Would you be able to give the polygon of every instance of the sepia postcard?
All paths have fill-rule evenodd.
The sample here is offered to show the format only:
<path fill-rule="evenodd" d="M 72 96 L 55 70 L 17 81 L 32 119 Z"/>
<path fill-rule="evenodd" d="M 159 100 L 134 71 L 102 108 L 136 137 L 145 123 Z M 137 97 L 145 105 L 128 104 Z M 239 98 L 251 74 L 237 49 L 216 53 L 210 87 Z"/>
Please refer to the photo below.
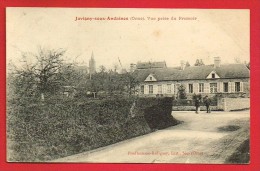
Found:
<path fill-rule="evenodd" d="M 6 7 L 6 64 L 7 110 L 6 122 L 7 162 L 79 163 L 157 163 L 210 164 L 250 164 L 250 13 L 249 9 L 208 9 L 112 8 L 47 8 L 25 7 Z"/>

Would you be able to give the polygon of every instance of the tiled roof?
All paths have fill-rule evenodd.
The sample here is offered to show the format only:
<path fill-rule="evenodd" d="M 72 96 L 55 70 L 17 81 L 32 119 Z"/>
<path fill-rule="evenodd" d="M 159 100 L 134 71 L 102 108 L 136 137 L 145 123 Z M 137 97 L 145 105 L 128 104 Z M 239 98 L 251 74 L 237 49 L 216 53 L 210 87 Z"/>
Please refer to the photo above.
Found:
<path fill-rule="evenodd" d="M 139 69 L 143 69 L 158 68 L 166 68 L 166 62 L 164 61 L 162 62 L 141 62 L 137 63 L 136 68 Z"/>
<path fill-rule="evenodd" d="M 178 69 L 174 68 L 161 68 L 141 69 L 137 69 L 134 73 L 135 77 L 140 81 L 144 81 L 147 77 L 149 74 L 153 74 L 156 78 L 158 81 L 175 80 L 197 80 L 206 79 L 206 78 L 212 71 L 216 71 L 216 72 L 220 77 L 221 78 L 249 78 L 249 71 L 247 67 L 243 64 L 228 64 L 226 65 L 221 65 L 220 67 L 214 68 L 214 65 L 193 66 L 187 67 L 183 70 Z"/>

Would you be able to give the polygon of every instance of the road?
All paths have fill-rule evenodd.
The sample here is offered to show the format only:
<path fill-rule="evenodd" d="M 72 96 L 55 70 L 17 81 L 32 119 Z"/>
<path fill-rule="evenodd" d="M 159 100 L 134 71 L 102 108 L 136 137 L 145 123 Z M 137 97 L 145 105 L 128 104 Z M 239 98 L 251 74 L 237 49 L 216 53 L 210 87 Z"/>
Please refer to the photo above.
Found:
<path fill-rule="evenodd" d="M 246 135 L 239 132 L 237 132 L 243 128 L 233 131 L 220 131 L 218 128 L 229 125 L 245 125 L 249 126 L 249 111 L 229 112 L 213 112 L 209 114 L 202 112 L 198 114 L 188 111 L 183 112 L 173 111 L 172 114 L 176 119 L 183 121 L 183 123 L 166 129 L 157 131 L 146 135 L 127 140 L 101 148 L 56 160 L 51 162 L 72 162 L 117 163 L 224 163 L 225 159 L 232 154 L 239 145 L 246 139 Z M 236 135 L 242 135 L 239 139 L 235 140 L 238 136 Z M 226 142 L 231 142 L 232 144 Z"/>

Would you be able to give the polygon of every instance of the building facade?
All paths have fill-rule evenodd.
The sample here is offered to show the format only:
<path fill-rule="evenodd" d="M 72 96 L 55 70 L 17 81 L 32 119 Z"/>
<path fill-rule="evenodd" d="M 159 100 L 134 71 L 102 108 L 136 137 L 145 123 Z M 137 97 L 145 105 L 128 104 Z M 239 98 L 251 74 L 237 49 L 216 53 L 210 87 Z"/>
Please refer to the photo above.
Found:
<path fill-rule="evenodd" d="M 137 69 L 134 73 L 140 84 L 138 88 L 138 94 L 141 96 L 170 96 L 179 97 L 179 90 L 181 85 L 185 90 L 186 94 L 188 98 L 191 98 L 193 94 L 197 94 L 213 96 L 220 93 L 225 96 L 244 96 L 249 97 L 250 93 L 250 78 L 249 69 L 243 64 L 232 64 L 220 65 L 220 58 L 215 58 L 214 65 L 209 65 L 195 66 L 175 68 L 167 68 L 165 67 L 161 68 Z"/>

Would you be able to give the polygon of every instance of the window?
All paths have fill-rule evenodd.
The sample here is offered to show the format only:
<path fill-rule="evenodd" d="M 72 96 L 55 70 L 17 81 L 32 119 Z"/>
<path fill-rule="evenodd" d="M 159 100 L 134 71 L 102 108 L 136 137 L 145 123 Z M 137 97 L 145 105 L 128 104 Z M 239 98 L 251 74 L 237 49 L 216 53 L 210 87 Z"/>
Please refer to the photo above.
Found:
<path fill-rule="evenodd" d="M 170 94 L 171 92 L 171 84 L 167 84 L 167 93 Z"/>
<path fill-rule="evenodd" d="M 193 84 L 189 84 L 189 93 L 193 93 Z"/>
<path fill-rule="evenodd" d="M 149 94 L 153 94 L 153 85 L 149 85 Z"/>
<path fill-rule="evenodd" d="M 162 85 L 158 85 L 158 94 L 162 94 Z"/>
<path fill-rule="evenodd" d="M 226 82 L 224 83 L 223 84 L 223 90 L 224 92 L 228 92 L 229 91 L 228 88 L 228 83 Z"/>
<path fill-rule="evenodd" d="M 215 73 L 212 73 L 212 78 L 215 78 Z"/>
<path fill-rule="evenodd" d="M 144 85 L 142 85 L 141 88 L 141 94 L 144 94 Z"/>
<path fill-rule="evenodd" d="M 235 82 L 235 92 L 240 92 L 240 82 Z"/>
<path fill-rule="evenodd" d="M 217 91 L 217 83 L 210 83 L 210 93 L 216 93 Z"/>
<path fill-rule="evenodd" d="M 204 92 L 204 83 L 199 83 L 199 92 Z"/>
<path fill-rule="evenodd" d="M 150 75 L 150 81 L 152 81 L 152 77 Z"/>

